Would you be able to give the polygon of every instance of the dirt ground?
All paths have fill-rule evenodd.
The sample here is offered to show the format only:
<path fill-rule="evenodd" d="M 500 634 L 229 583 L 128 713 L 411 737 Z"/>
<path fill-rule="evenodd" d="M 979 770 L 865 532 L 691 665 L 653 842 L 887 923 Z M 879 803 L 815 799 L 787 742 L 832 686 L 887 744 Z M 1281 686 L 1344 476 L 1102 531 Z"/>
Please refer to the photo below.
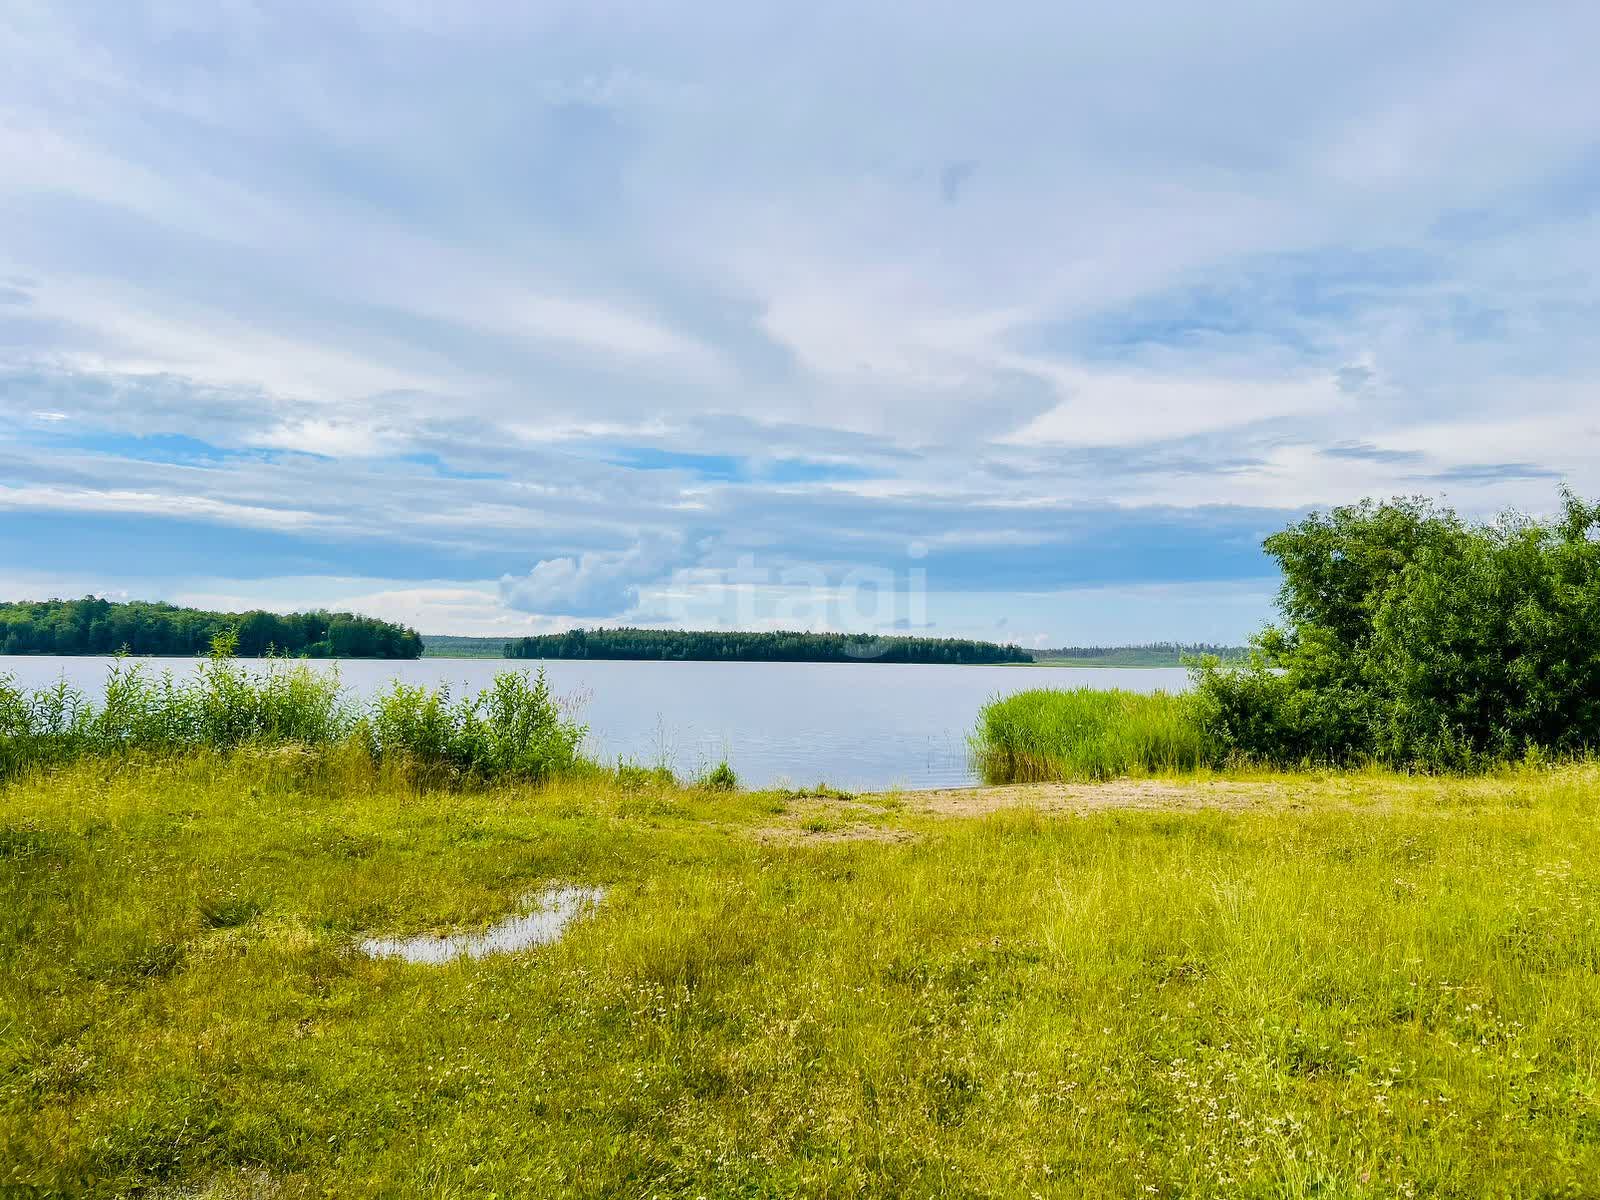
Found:
<path fill-rule="evenodd" d="M 1211 808 L 1238 809 L 1265 803 L 1282 803 L 1286 798 L 1284 785 L 1274 782 L 1232 781 L 1175 781 L 1122 779 L 1095 783 L 1030 783 L 901 793 L 905 809 L 941 816 L 964 817 L 984 815 L 1010 808 L 1025 807 L 1047 812 L 1090 812 L 1116 808 L 1178 810 Z"/>
<path fill-rule="evenodd" d="M 1283 783 L 1229 780 L 1183 781 L 1122 779 L 1097 783 L 1034 783 L 900 792 L 848 797 L 797 797 L 789 804 L 780 823 L 757 830 L 755 836 L 766 843 L 813 844 L 866 840 L 903 843 L 918 837 L 913 831 L 881 823 L 896 814 L 959 818 L 978 817 L 1017 807 L 1041 812 L 1084 814 L 1112 809 L 1187 811 L 1206 809 L 1239 810 L 1256 806 L 1293 804 L 1291 792 Z"/>

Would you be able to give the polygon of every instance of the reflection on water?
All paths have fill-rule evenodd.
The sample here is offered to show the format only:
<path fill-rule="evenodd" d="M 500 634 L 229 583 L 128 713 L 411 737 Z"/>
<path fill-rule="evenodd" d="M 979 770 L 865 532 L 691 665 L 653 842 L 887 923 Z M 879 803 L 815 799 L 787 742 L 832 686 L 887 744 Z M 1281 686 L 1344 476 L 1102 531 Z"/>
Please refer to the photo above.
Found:
<path fill-rule="evenodd" d="M 439 965 L 459 957 L 479 958 L 492 954 L 513 952 L 557 941 L 570 923 L 597 905 L 604 896 L 604 889 L 591 887 L 558 887 L 545 890 L 532 898 L 532 911 L 508 918 L 475 935 L 425 935 L 409 938 L 376 938 L 363 940 L 360 945 L 362 951 L 372 957 L 399 957 L 410 963 Z"/>

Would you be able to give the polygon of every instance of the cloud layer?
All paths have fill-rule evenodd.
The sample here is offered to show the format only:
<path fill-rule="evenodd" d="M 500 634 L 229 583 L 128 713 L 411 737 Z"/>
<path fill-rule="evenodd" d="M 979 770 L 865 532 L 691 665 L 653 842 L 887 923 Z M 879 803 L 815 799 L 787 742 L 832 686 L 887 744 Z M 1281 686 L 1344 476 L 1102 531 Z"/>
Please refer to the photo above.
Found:
<path fill-rule="evenodd" d="M 459 14 L 398 0 L 323 5 L 65 6 L 23 0 L 0 16 L 0 581 L 12 592 L 104 590 L 293 605 L 347 600 L 402 612 L 429 631 L 515 631 L 597 620 L 775 621 L 816 600 L 812 620 L 1081 642 L 1107 637 L 1239 636 L 1262 616 L 1272 588 L 1258 538 L 1305 508 L 1395 492 L 1444 494 L 1467 511 L 1550 507 L 1559 480 L 1600 492 L 1600 93 L 1589 60 L 1600 12 L 1583 3 L 1259 4 L 982 7 L 705 5 L 690 12 L 560 5 Z M 926 614 L 874 615 L 824 602 L 868 572 L 926 589 Z M 1154 604 L 1183 590 L 1241 602 Z"/>

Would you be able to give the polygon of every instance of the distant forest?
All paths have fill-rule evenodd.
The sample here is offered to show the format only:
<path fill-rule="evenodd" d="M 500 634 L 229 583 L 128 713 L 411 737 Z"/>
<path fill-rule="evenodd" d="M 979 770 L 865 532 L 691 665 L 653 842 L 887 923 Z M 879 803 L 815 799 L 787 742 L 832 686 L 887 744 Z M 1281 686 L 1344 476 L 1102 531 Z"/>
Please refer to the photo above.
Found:
<path fill-rule="evenodd" d="M 505 644 L 505 655 L 510 658 L 653 660 L 940 663 L 954 664 L 1027 663 L 1033 656 L 1017 646 L 961 639 L 794 632 L 718 632 L 622 628 L 614 629 L 573 630 L 565 633 L 527 637 Z"/>
<path fill-rule="evenodd" d="M 422 658 L 485 658 L 500 659 L 506 657 L 506 644 L 504 636 L 493 637 L 423 634 Z"/>
<path fill-rule="evenodd" d="M 1035 661 L 1047 664 L 1079 666 L 1179 666 L 1189 659 L 1212 656 L 1224 661 L 1235 661 L 1243 658 L 1248 651 L 1243 647 L 1204 643 L 1188 644 L 1164 642 L 1139 645 L 1117 646 L 1077 646 L 1034 650 L 1032 654 Z"/>
<path fill-rule="evenodd" d="M 422 640 L 416 630 L 355 614 L 317 611 L 285 615 L 266 612 L 219 613 L 150 602 L 117 603 L 91 597 L 82 600 L 0 603 L 0 654 L 112 654 L 125 649 L 132 654 L 186 656 L 206 654 L 215 636 L 232 630 L 237 636 L 236 654 L 250 658 L 272 651 L 298 656 L 352 658 L 417 658 L 422 652 Z"/>

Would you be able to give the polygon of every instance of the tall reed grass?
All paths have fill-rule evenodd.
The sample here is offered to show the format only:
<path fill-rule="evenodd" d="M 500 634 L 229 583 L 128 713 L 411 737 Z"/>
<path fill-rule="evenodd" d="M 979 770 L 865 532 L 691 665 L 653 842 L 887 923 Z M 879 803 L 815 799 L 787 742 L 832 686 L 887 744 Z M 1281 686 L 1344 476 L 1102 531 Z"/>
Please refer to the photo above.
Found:
<path fill-rule="evenodd" d="M 448 686 L 434 689 L 397 683 L 366 702 L 346 692 L 337 673 L 316 670 L 303 661 L 269 658 L 261 668 L 245 668 L 234 657 L 232 635 L 218 638 L 209 657 L 192 676 L 155 675 L 143 662 L 119 657 L 109 671 L 102 698 L 97 704 L 65 681 L 28 692 L 0 675 L 0 778 L 29 767 L 55 765 L 83 757 L 131 752 L 172 754 L 292 745 L 316 749 L 343 745 L 361 749 L 379 761 L 396 761 L 475 778 L 540 779 L 575 767 L 586 731 L 551 693 L 543 673 L 503 672 L 484 691 L 452 700 Z"/>
<path fill-rule="evenodd" d="M 1190 697 L 1160 692 L 1149 694 L 1084 688 L 1069 690 L 1038 689 L 995 698 L 983 707 L 971 744 L 975 765 L 987 783 L 1106 779 L 1114 776 L 1189 770 L 1217 762 L 1222 753 L 1197 720 Z"/>

